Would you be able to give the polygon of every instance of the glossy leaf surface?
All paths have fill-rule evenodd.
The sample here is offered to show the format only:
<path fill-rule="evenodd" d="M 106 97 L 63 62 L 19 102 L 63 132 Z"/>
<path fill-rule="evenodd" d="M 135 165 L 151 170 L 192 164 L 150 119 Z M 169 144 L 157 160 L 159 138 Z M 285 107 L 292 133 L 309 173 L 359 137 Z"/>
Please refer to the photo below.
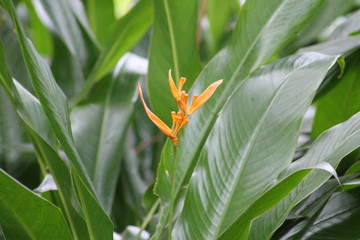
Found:
<path fill-rule="evenodd" d="M 312 145 L 308 152 L 301 158 L 293 163 L 287 170 L 282 173 L 280 179 L 293 173 L 302 168 L 312 166 L 320 162 L 329 162 L 334 168 L 338 165 L 342 158 L 360 146 L 360 113 L 357 113 L 344 123 L 339 124 L 320 135 Z M 319 170 L 313 170 L 290 194 L 262 216 L 254 221 L 252 227 L 249 239 L 265 239 L 272 235 L 277 228 L 284 222 L 291 209 L 310 194 L 321 186 L 330 176 L 330 174 Z M 263 229 L 261 232 L 256 229 Z"/>
<path fill-rule="evenodd" d="M 79 153 L 85 164 L 88 173 L 94 185 L 97 194 L 106 211 L 110 213 L 120 170 L 121 158 L 124 146 L 124 140 L 129 126 L 129 122 L 133 112 L 134 104 L 133 100 L 135 92 L 136 81 L 139 77 L 139 73 L 143 74 L 147 67 L 146 62 L 142 69 L 140 65 L 144 64 L 144 60 L 135 55 L 129 55 L 118 65 L 116 73 L 99 83 L 89 97 L 89 100 L 84 102 L 73 110 L 71 114 L 71 120 L 73 128 L 74 140 Z"/>
<path fill-rule="evenodd" d="M 7 234 L 6 237 L 10 239 L 58 239 L 71 240 L 72 238 L 66 224 L 66 222 L 59 208 L 42 198 L 27 189 L 0 169 L 0 205 L 1 213 L 0 224 Z M 33 215 L 36 211 L 37 221 L 34 222 Z M 45 224 L 47 228 L 43 228 Z"/>
<path fill-rule="evenodd" d="M 277 176 L 291 161 L 296 144 L 303 116 L 308 108 L 317 89 L 327 72 L 336 62 L 336 57 L 330 57 L 313 53 L 302 55 L 297 55 L 277 61 L 258 70 L 243 83 L 235 94 L 229 99 L 228 103 L 219 115 L 206 143 L 205 147 L 199 158 L 199 162 L 192 175 L 185 201 L 184 208 L 173 232 L 173 238 L 178 239 L 196 238 L 207 239 L 217 239 L 236 219 L 240 214 L 246 210 Z M 303 81 L 311 77 L 311 81 Z M 263 151 L 256 151 L 259 147 Z"/>
<path fill-rule="evenodd" d="M 112 225 L 110 220 L 103 210 L 97 199 L 92 186 L 83 166 L 83 164 L 75 148 L 72 137 L 67 105 L 66 99 L 63 93 L 56 83 L 53 77 L 49 67 L 36 51 L 31 42 L 25 35 L 17 17 L 15 14 L 12 3 L 8 0 L 4 0 L 3 2 L 15 25 L 18 35 L 21 48 L 33 85 L 46 116 L 51 126 L 69 159 L 70 160 L 73 176 L 79 199 L 84 209 L 84 213 L 90 236 L 91 239 L 99 239 L 104 237 L 104 235 L 112 235 Z"/>

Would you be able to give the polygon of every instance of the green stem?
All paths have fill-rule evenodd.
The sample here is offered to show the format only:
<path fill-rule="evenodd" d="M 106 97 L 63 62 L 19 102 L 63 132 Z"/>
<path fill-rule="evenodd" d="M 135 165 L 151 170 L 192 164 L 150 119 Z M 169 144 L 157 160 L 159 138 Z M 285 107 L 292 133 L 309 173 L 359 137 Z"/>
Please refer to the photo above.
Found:
<path fill-rule="evenodd" d="M 175 190 L 175 180 L 177 163 L 175 159 L 176 147 L 174 147 L 173 156 L 173 166 L 171 180 L 171 193 L 170 197 L 171 197 L 170 201 L 169 218 L 168 229 L 167 240 L 171 240 L 172 234 L 172 229 L 174 210 L 175 200 L 174 196 Z"/>
<path fill-rule="evenodd" d="M 140 240 L 141 235 L 143 231 L 146 227 L 152 218 L 156 210 L 160 204 L 160 199 L 156 199 L 158 200 L 154 203 L 149 212 L 144 219 L 142 224 L 140 228 L 140 230 L 136 238 L 136 240 Z"/>

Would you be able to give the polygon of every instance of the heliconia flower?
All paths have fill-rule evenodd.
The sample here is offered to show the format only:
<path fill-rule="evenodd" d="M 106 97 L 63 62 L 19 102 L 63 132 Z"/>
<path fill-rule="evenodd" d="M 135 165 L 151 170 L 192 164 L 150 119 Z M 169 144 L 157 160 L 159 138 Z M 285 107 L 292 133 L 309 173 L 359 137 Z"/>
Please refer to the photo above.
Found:
<path fill-rule="evenodd" d="M 174 146 L 177 146 L 178 142 L 178 138 L 177 135 L 179 132 L 189 121 L 187 118 L 202 106 L 213 94 L 217 88 L 222 82 L 224 80 L 219 80 L 210 85 L 200 96 L 194 95 L 192 102 L 189 107 L 187 104 L 188 95 L 182 88 L 185 82 L 186 82 L 186 78 L 181 77 L 179 81 L 179 85 L 177 88 L 171 75 L 171 70 L 169 70 L 168 77 L 171 92 L 173 96 L 177 102 L 180 110 L 176 113 L 175 111 L 171 112 L 172 118 L 173 123 L 171 129 L 148 108 L 144 100 L 140 84 L 138 82 L 137 85 L 138 89 L 141 100 L 144 106 L 146 112 L 151 121 L 167 136 L 172 139 Z"/>

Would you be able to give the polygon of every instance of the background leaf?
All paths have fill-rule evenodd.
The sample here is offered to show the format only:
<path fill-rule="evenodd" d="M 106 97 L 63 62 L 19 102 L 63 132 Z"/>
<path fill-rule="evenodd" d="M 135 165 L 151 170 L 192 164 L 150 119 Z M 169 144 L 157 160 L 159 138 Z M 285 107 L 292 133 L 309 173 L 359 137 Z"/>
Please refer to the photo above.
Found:
<path fill-rule="evenodd" d="M 314 138 L 327 129 L 339 123 L 344 121 L 350 117 L 354 114 L 360 111 L 360 73 L 358 69 L 358 66 L 360 62 L 360 55 L 358 51 L 354 56 L 348 59 L 346 69 L 344 74 L 339 82 L 335 87 L 316 103 L 316 112 L 313 124 L 312 131 L 312 135 Z"/>
<path fill-rule="evenodd" d="M 0 223 L 5 233 L 7 238 L 12 239 L 68 239 L 72 239 L 64 218 L 62 215 L 60 210 L 49 202 L 36 195 L 21 185 L 0 169 L 0 189 L 1 193 L 0 198 L 0 204 L 1 214 Z M 37 221 L 34 221 L 33 217 L 33 213 L 36 213 Z M 43 228 L 45 224 L 47 228 Z"/>
<path fill-rule="evenodd" d="M 209 35 L 208 33 L 209 51 L 214 54 L 223 47 L 225 38 L 227 37 L 226 31 L 227 31 L 229 27 L 229 23 L 231 19 L 235 15 L 237 15 L 240 10 L 239 2 L 235 0 L 227 0 L 223 1 L 211 0 L 207 0 L 207 18 L 209 22 Z"/>
<path fill-rule="evenodd" d="M 285 52 L 290 53 L 315 41 L 319 40 L 320 36 L 328 26 L 338 17 L 345 14 L 354 7 L 356 1 L 352 0 L 347 1 L 337 0 L 325 0 L 315 14 L 304 27 L 297 37 L 285 48 Z"/>
<path fill-rule="evenodd" d="M 357 113 L 344 123 L 339 124 L 320 135 L 308 151 L 303 157 L 296 161 L 277 178 L 281 179 L 305 167 L 310 167 L 320 162 L 328 162 L 335 168 L 344 157 L 359 146 L 360 117 L 360 113 Z M 313 170 L 290 194 L 262 216 L 254 221 L 251 230 L 249 239 L 265 239 L 271 236 L 275 231 L 285 220 L 291 209 L 310 194 L 321 186 L 330 176 L 330 174 L 323 171 Z M 257 229 L 262 229 L 262 231 L 257 231 Z"/>
<path fill-rule="evenodd" d="M 60 158 L 57 152 L 57 147 L 55 135 L 54 135 L 38 100 L 24 88 L 17 81 L 11 82 L 10 81 L 6 71 L 6 64 L 4 61 L 0 73 L 3 87 L 7 86 L 12 88 L 12 94 L 11 91 L 8 95 L 13 103 L 16 103 L 18 114 L 22 121 L 21 122 L 34 146 L 36 155 L 43 175 L 47 174 L 48 169 L 52 173 L 55 181 L 59 189 L 58 194 L 60 199 L 55 201 L 63 210 L 68 222 L 74 237 L 82 236 L 84 237 L 88 236 L 86 226 L 84 221 L 82 218 L 82 213 L 77 202 L 69 170 L 64 160 Z M 52 195 L 50 200 L 54 200 Z M 0 45 L 0 51 L 2 48 L 0 43 Z"/>
<path fill-rule="evenodd" d="M 92 186 L 83 166 L 83 164 L 74 146 L 71 131 L 70 121 L 69 121 L 67 105 L 65 96 L 56 83 L 48 66 L 38 54 L 29 40 L 25 36 L 22 28 L 14 12 L 13 5 L 9 0 L 3 2 L 15 25 L 26 64 L 35 90 L 49 122 L 70 161 L 74 180 L 78 196 L 84 210 L 85 219 L 88 226 L 89 234 L 91 239 L 95 239 L 102 238 L 107 235 L 112 236 L 112 225 L 110 220 L 103 210 L 97 199 Z"/>
<path fill-rule="evenodd" d="M 329 181 L 329 182 L 312 194 L 302 203 L 298 206 L 295 212 L 301 218 L 290 220 L 284 225 L 283 232 L 279 231 L 274 237 L 274 239 L 329 239 L 330 237 L 333 239 L 357 239 L 360 233 L 357 227 L 354 228 L 357 224 L 356 220 L 359 214 L 359 188 L 344 192 L 334 192 L 339 185 L 333 181 Z"/>
<path fill-rule="evenodd" d="M 142 37 L 148 29 L 152 22 L 152 9 L 151 0 L 141 0 L 126 15 L 116 21 L 109 31 L 107 38 L 104 41 L 104 47 L 94 67 L 88 77 L 86 83 L 81 91 L 76 95 L 72 101 L 72 105 L 74 106 L 83 99 L 85 98 L 95 83 L 99 81 L 103 77 L 114 67 L 121 57 L 135 45 Z"/>
<path fill-rule="evenodd" d="M 140 68 L 144 60 L 134 55 L 128 55 L 118 64 L 116 72 L 98 84 L 87 100 L 73 110 L 71 114 L 71 120 L 73 128 L 74 140 L 79 153 L 85 164 L 88 173 L 94 185 L 98 197 L 107 212 L 110 214 L 121 164 L 121 157 L 123 150 L 125 137 L 129 126 L 129 122 L 133 112 L 134 104 L 133 100 L 135 92 L 136 81 L 139 77 L 139 71 L 142 75 L 146 69 L 147 65 L 143 66 L 142 73 Z"/>
<path fill-rule="evenodd" d="M 103 42 L 106 37 L 107 34 L 110 27 L 115 20 L 115 17 L 114 4 L 112 0 L 88 0 L 87 3 L 87 11 L 89 18 L 90 25 L 100 43 Z"/>

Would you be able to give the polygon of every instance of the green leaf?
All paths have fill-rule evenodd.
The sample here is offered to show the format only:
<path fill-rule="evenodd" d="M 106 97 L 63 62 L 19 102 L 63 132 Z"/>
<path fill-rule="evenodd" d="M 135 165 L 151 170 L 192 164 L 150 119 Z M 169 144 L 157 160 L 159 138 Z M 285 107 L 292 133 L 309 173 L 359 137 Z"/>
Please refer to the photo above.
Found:
<path fill-rule="evenodd" d="M 186 186 L 193 169 L 197 162 L 199 154 L 210 131 L 219 113 L 226 104 L 226 102 L 231 95 L 236 92 L 248 75 L 266 62 L 284 46 L 299 30 L 304 25 L 305 21 L 318 6 L 322 1 L 305 0 L 307 1 L 285 0 L 269 1 L 265 2 L 260 0 L 248 0 L 242 7 L 236 28 L 231 42 L 228 47 L 219 52 L 207 66 L 197 80 L 192 90 L 193 93 L 200 93 L 209 85 L 216 80 L 221 79 L 225 79 L 220 87 L 202 108 L 190 118 L 190 122 L 182 131 L 179 137 L 179 143 L 175 160 L 178 164 L 175 181 L 175 199 L 182 187 Z M 168 184 L 168 178 L 164 171 L 160 171 L 167 165 L 166 161 L 172 161 L 172 159 L 164 156 L 160 162 L 155 191 L 160 195 L 163 205 L 169 204 L 170 198 L 170 194 L 171 185 Z"/>
<path fill-rule="evenodd" d="M 13 176 L 18 177 L 23 173 L 26 168 L 26 166 L 30 164 L 32 160 L 28 157 L 25 157 L 21 146 L 25 144 L 24 136 L 25 134 L 23 129 L 20 124 L 19 119 L 16 112 L 13 108 L 12 101 L 5 95 L 11 96 L 11 88 L 9 80 L 9 75 L 5 58 L 4 49 L 0 40 L 0 82 L 2 86 L 0 89 L 0 145 L 0 151 L 1 155 L 0 160 L 0 166 Z"/>
<path fill-rule="evenodd" d="M 100 43 L 102 43 L 106 37 L 107 34 L 110 26 L 115 21 L 115 17 L 114 4 L 112 0 L 90 0 L 88 1 L 87 2 L 87 12 L 89 17 L 89 21 L 92 28 Z"/>
<path fill-rule="evenodd" d="M 312 17 L 299 34 L 285 49 L 286 52 L 291 52 L 295 51 L 299 48 L 311 43 L 318 39 L 320 34 L 323 32 L 326 27 L 338 17 L 346 13 L 353 8 L 355 4 L 355 0 L 341 1 L 343 0 L 330 0 L 326 1 L 323 1 L 323 3 L 319 8 L 315 15 Z"/>
<path fill-rule="evenodd" d="M 49 202 L 38 196 L 23 186 L 0 169 L 0 189 L 1 193 L 0 198 L 0 207 L 1 213 L 0 224 L 10 239 L 62 239 L 72 239 L 65 220 L 60 210 Z M 33 213 L 36 213 L 36 220 L 35 222 Z"/>
<path fill-rule="evenodd" d="M 82 69 L 81 64 L 78 58 L 73 56 L 60 39 L 55 37 L 54 40 L 54 53 L 53 60 L 51 64 L 51 69 L 55 79 L 56 79 L 57 83 L 64 93 L 68 98 L 72 97 L 81 90 L 85 81 L 85 74 Z"/>
<path fill-rule="evenodd" d="M 360 146 L 360 113 L 357 113 L 345 122 L 338 125 L 320 135 L 312 145 L 307 153 L 301 158 L 290 165 L 278 178 L 280 180 L 285 178 L 301 169 L 313 166 L 321 162 L 327 162 L 335 168 L 346 155 L 355 149 Z M 285 198 L 278 203 L 266 213 L 254 221 L 251 230 L 249 239 L 268 239 L 274 232 L 285 220 L 292 208 L 323 184 L 324 184 L 331 174 L 318 170 L 312 170 L 296 188 Z"/>
<path fill-rule="evenodd" d="M 360 10 L 354 12 L 353 13 L 348 15 L 345 20 L 343 20 L 342 24 L 341 24 L 335 28 L 328 38 L 331 40 L 343 38 L 351 36 L 360 30 L 358 23 L 360 20 Z"/>
<path fill-rule="evenodd" d="M 341 24 L 335 28 L 328 38 L 326 42 L 314 45 L 300 49 L 299 52 L 315 51 L 331 55 L 340 54 L 345 57 L 349 55 L 357 49 L 359 48 L 360 44 L 360 36 L 356 35 L 351 35 L 360 29 L 357 23 L 360 21 L 360 10 L 347 17 L 347 19 Z"/>
<path fill-rule="evenodd" d="M 360 207 L 359 203 L 360 197 L 360 190 L 358 188 L 345 192 L 336 192 L 329 196 L 329 192 L 322 196 L 322 192 L 316 192 L 308 197 L 312 200 L 312 202 L 306 201 L 306 205 L 302 203 L 296 212 L 307 218 L 303 221 L 299 222 L 291 228 L 282 229 L 282 231 L 287 233 L 274 239 L 298 239 L 319 239 L 358 239 L 360 236 L 360 231 L 357 224 L 357 221 L 360 216 Z"/>
<path fill-rule="evenodd" d="M 10 18 L 3 9 L 0 9 L 0 39 L 5 47 L 7 48 L 3 49 L 5 56 L 4 62 L 5 58 L 7 62 L 7 71 L 24 86 L 31 91 L 33 91 L 31 84 L 25 64 L 21 54 L 20 48 L 16 34 L 13 30 L 14 28 Z M 6 65 L 1 64 L 1 67 L 4 67 Z"/>
<path fill-rule="evenodd" d="M 15 111 L 11 102 L 6 95 L 6 94 L 2 87 L 0 87 L 0 150 L 0 167 L 7 171 L 11 175 L 17 178 L 21 175 L 29 164 L 33 161 L 31 157 L 25 155 L 26 152 L 21 148 L 26 144 L 25 137 L 25 133 L 19 121 L 19 119 Z"/>
<path fill-rule="evenodd" d="M 50 56 L 52 55 L 53 49 L 53 45 L 51 36 L 48 30 L 39 18 L 33 4 L 29 1 L 25 1 L 27 7 L 29 12 L 29 28 L 31 36 L 32 41 L 33 41 L 36 48 L 41 55 Z"/>
<path fill-rule="evenodd" d="M 34 48 L 30 40 L 26 37 L 17 17 L 15 14 L 13 6 L 10 0 L 2 0 L 4 6 L 10 15 L 13 21 L 15 26 L 26 65 L 31 77 L 32 83 L 36 92 L 42 107 L 50 124 L 65 152 L 70 161 L 72 175 L 76 188 L 79 199 L 84 211 L 85 220 L 88 225 L 90 239 L 102 239 L 106 236 L 111 238 L 113 230 L 112 224 L 108 216 L 106 215 L 97 199 L 89 178 L 85 171 L 85 168 L 75 148 L 72 136 L 68 112 L 66 99 L 63 93 L 56 83 L 48 66 L 44 60 L 39 55 Z"/>
<path fill-rule="evenodd" d="M 312 132 L 312 136 L 316 137 L 324 131 L 329 128 L 339 123 L 344 121 L 350 117 L 354 114 L 360 111 L 360 71 L 358 67 L 360 63 L 360 52 L 358 52 L 348 59 L 345 72 L 341 78 L 336 86 L 316 103 L 316 112 L 313 123 Z"/>
<path fill-rule="evenodd" d="M 224 36 L 229 24 L 230 19 L 235 15 L 237 15 L 240 9 L 239 2 L 235 0 L 227 0 L 223 1 L 213 0 L 209 0 L 207 3 L 207 18 L 209 22 L 209 36 L 210 50 L 212 53 L 216 53 L 222 45 L 222 41 L 224 40 Z"/>
<path fill-rule="evenodd" d="M 287 196 L 301 181 L 304 177 L 314 169 L 319 169 L 328 172 L 334 176 L 338 182 L 338 186 L 340 186 L 340 182 L 334 169 L 330 164 L 326 162 L 322 162 L 314 166 L 301 169 L 291 174 L 284 179 L 279 182 L 276 181 L 273 186 L 260 197 L 252 204 L 247 208 L 245 212 L 241 214 L 231 227 L 228 228 L 226 232 L 219 238 L 223 240 L 228 239 L 248 239 L 249 232 L 252 221 L 268 210 L 281 200 Z"/>
<path fill-rule="evenodd" d="M 318 44 L 303 48 L 302 48 L 297 52 L 319 52 L 325 54 L 333 55 L 340 54 L 345 57 L 346 57 L 359 48 L 360 44 L 360 36 L 352 36 L 344 38 L 340 39 L 337 39 L 323 43 Z"/>
<path fill-rule="evenodd" d="M 148 92 L 150 97 L 150 101 L 154 112 L 169 125 L 171 124 L 171 116 L 170 112 L 177 110 L 176 103 L 169 90 L 168 79 L 168 72 L 171 68 L 174 80 L 177 83 L 180 77 L 186 77 L 187 81 L 185 85 L 185 89 L 189 89 L 201 70 L 200 59 L 196 45 L 197 9 L 197 1 L 191 0 L 176 1 L 164 0 L 154 0 L 154 25 L 149 53 Z"/>
<path fill-rule="evenodd" d="M 17 82 L 15 80 L 13 91 L 18 113 L 27 132 L 34 145 L 36 153 L 40 165 L 44 173 L 48 171 L 45 168 L 51 172 L 58 187 L 58 192 L 61 200 L 61 204 L 68 221 L 74 237 L 77 238 L 88 236 L 86 225 L 83 219 L 79 204 L 76 198 L 75 191 L 72 182 L 69 169 L 65 162 L 60 157 L 57 152 L 57 147 L 54 135 L 38 100 L 33 96 Z"/>
<path fill-rule="evenodd" d="M 109 31 L 108 35 L 104 41 L 104 47 L 92 71 L 88 77 L 83 89 L 76 95 L 72 101 L 72 106 L 75 106 L 80 101 L 85 98 L 95 83 L 99 81 L 103 77 L 114 67 L 121 57 L 133 47 L 142 37 L 148 29 L 152 22 L 152 11 L 151 0 L 141 0 L 123 17 L 115 22 Z"/>
<path fill-rule="evenodd" d="M 44 0 L 31 0 L 38 14 L 38 16 L 46 26 L 49 29 L 55 33 L 65 44 L 73 56 L 77 57 L 82 65 L 84 67 L 89 59 L 89 48 L 86 37 L 93 40 L 90 44 L 97 45 L 92 38 L 91 33 L 87 32 L 89 36 L 84 36 L 82 32 L 82 28 L 87 29 L 86 28 L 87 23 L 83 21 L 80 21 L 79 17 L 86 16 L 81 2 L 78 0 L 71 0 L 57 1 L 51 2 Z M 85 20 L 85 17 L 81 18 Z M 86 25 L 82 25 L 82 23 L 86 24 Z"/>
<path fill-rule="evenodd" d="M 302 55 L 295 55 L 291 57 L 279 60 L 258 70 L 244 82 L 233 96 L 229 99 L 227 104 L 219 115 L 199 159 L 198 165 L 193 172 L 185 200 L 184 208 L 174 229 L 173 238 L 200 239 L 216 239 L 257 199 L 284 168 L 290 164 L 296 145 L 303 117 L 310 104 L 318 87 L 328 71 L 336 62 L 337 57 L 332 57 L 314 53 Z M 206 196 L 211 201 L 206 201 L 202 196 Z M 305 80 L 311 77 L 311 81 Z"/>
<path fill-rule="evenodd" d="M 141 70 L 142 59 L 134 55 L 127 55 L 123 62 L 118 65 L 118 71 L 101 82 L 96 87 L 89 97 L 89 100 L 84 102 L 72 111 L 71 116 L 75 145 L 81 157 L 84 162 L 88 173 L 94 185 L 96 193 L 106 212 L 110 213 L 112 205 L 121 164 L 121 157 L 124 145 L 124 141 L 131 116 L 133 112 L 134 106 L 133 98 L 135 93 L 135 83 L 139 77 L 139 72 L 135 72 L 130 66 L 137 66 L 136 71 Z"/>

